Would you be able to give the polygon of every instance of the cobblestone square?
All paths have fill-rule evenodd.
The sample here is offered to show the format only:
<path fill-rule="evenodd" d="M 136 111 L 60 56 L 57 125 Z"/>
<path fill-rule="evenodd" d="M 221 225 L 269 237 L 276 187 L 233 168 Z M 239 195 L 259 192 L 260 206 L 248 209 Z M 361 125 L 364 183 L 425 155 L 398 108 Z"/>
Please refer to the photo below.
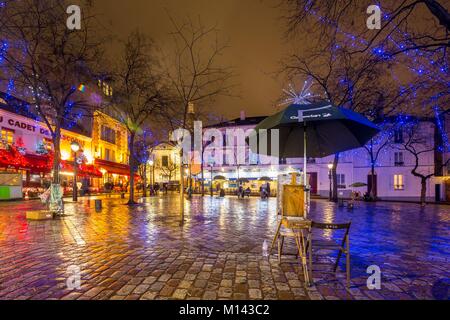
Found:
<path fill-rule="evenodd" d="M 49 221 L 26 221 L 25 212 L 40 205 L 37 201 L 0 203 L 0 299 L 111 299 L 115 300 L 192 299 L 281 299 L 285 300 L 326 299 L 448 299 L 450 243 L 450 207 L 431 205 L 422 209 L 419 205 L 394 203 L 358 204 L 352 212 L 323 200 L 313 200 L 311 218 L 317 221 L 330 222 L 352 221 L 350 236 L 352 276 L 350 290 L 345 289 L 345 267 L 343 258 L 336 274 L 331 271 L 335 257 L 325 252 L 314 256 L 314 287 L 305 288 L 300 266 L 294 255 L 284 255 L 280 265 L 274 250 L 270 258 L 263 257 L 262 250 L 264 240 L 270 244 L 276 228 L 276 200 L 224 198 L 196 197 L 186 203 L 186 223 L 179 227 L 179 198 L 173 195 L 143 199 L 139 205 L 131 208 L 123 204 L 125 200 L 114 198 L 103 198 L 102 212 L 95 212 L 94 198 L 81 200 L 78 204 L 66 203 L 67 217 Z M 379 266 L 382 273 L 381 290 L 368 290 L 366 283 L 368 276 L 366 269 L 372 265 Z M 80 270 L 80 287 L 70 291 L 67 285 L 73 274 L 74 267 Z M 294 245 L 289 243 L 286 251 L 294 252 Z"/>

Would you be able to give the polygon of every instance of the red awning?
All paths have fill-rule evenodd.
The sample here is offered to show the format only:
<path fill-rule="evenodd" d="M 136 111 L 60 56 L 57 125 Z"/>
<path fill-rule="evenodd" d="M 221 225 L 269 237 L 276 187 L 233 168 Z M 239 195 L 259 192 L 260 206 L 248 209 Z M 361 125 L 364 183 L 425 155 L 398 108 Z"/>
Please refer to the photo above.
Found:
<path fill-rule="evenodd" d="M 18 150 L 12 147 L 8 149 L 0 149 L 0 167 L 6 167 L 4 168 L 12 167 L 18 169 L 24 167 L 26 164 L 26 160 L 25 160 L 23 155 L 17 151 Z"/>
<path fill-rule="evenodd" d="M 26 160 L 26 169 L 30 170 L 33 173 L 46 173 L 51 172 L 52 169 L 53 159 L 50 155 L 41 155 L 27 154 L 24 156 Z"/>
<path fill-rule="evenodd" d="M 78 172 L 77 176 L 81 176 L 98 178 L 102 178 L 103 175 L 100 170 L 93 165 L 83 164 L 82 164 L 78 166 Z M 73 163 L 70 161 L 63 161 L 65 160 L 61 161 L 61 170 L 63 171 L 74 172 Z"/>
<path fill-rule="evenodd" d="M 0 149 L 0 167 L 28 170 L 36 173 L 47 172 L 51 172 L 52 161 L 49 156 L 40 156 L 28 154 L 23 154 L 18 151 L 15 147 L 12 146 L 8 149 Z"/>
<path fill-rule="evenodd" d="M 43 172 L 47 173 L 52 171 L 53 159 L 52 155 L 42 155 L 26 154 L 24 157 L 25 161 L 24 165 L 20 167 L 27 170 L 29 170 L 34 173 L 39 173 Z M 103 176 L 100 170 L 93 165 L 81 164 L 78 168 L 78 176 L 93 177 L 100 178 Z M 61 160 L 61 171 L 73 172 L 74 170 L 72 161 Z"/>

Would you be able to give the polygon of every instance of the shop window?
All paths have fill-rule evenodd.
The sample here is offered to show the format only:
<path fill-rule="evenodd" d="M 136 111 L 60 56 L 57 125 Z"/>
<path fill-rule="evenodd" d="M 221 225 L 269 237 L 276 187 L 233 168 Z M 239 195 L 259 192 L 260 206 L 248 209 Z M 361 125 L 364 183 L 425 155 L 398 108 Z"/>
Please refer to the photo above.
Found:
<path fill-rule="evenodd" d="M 404 176 L 402 175 L 394 175 L 394 190 L 404 190 Z"/>
<path fill-rule="evenodd" d="M 1 138 L 5 144 L 11 145 L 14 141 L 14 135 L 15 131 L 10 129 L 4 128 L 2 128 L 1 131 Z"/>

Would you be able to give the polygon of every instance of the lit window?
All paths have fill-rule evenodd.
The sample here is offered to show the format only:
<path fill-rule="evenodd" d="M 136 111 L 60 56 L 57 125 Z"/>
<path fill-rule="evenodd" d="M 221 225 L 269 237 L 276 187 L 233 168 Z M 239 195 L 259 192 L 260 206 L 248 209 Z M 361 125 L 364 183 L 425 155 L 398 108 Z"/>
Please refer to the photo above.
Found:
<path fill-rule="evenodd" d="M 10 129 L 4 128 L 2 128 L 1 131 L 1 138 L 6 144 L 11 145 L 14 141 L 14 135 L 15 131 Z"/>
<path fill-rule="evenodd" d="M 402 175 L 394 175 L 394 190 L 404 190 L 404 176 Z"/>
<path fill-rule="evenodd" d="M 106 148 L 105 149 L 105 160 L 110 161 L 111 156 L 110 154 L 110 150 Z"/>
<path fill-rule="evenodd" d="M 113 91 L 112 87 L 105 82 L 101 80 L 98 80 L 98 87 L 102 90 L 104 95 L 107 96 L 111 96 L 113 95 Z"/>

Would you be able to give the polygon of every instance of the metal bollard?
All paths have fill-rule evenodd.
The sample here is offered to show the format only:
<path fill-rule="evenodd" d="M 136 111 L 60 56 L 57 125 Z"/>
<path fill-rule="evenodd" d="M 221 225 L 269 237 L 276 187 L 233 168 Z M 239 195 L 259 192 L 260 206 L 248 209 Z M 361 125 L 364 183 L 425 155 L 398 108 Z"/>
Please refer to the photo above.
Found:
<path fill-rule="evenodd" d="M 95 199 L 95 207 L 96 211 L 101 211 L 102 209 L 102 201 L 101 199 L 97 199 L 96 201 Z"/>

